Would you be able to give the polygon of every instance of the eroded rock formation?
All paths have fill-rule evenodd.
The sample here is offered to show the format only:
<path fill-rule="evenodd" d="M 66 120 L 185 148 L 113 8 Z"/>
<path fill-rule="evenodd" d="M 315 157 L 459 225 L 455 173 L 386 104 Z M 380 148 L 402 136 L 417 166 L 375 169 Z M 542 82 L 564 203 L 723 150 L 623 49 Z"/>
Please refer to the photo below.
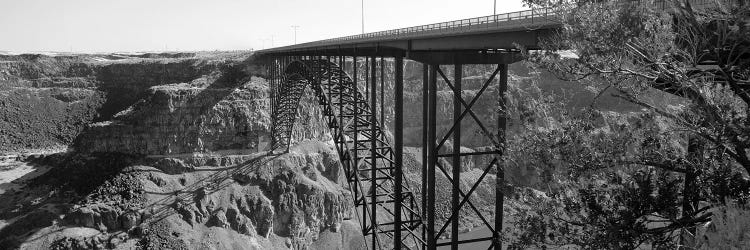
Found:
<path fill-rule="evenodd" d="M 76 142 L 76 148 L 88 152 L 123 152 L 147 155 L 164 155 L 202 153 L 226 150 L 241 150 L 245 153 L 257 152 L 267 145 L 267 135 L 270 123 L 268 113 L 267 88 L 260 79 L 254 79 L 241 86 L 215 86 L 220 79 L 214 75 L 187 83 L 153 86 L 146 92 L 145 97 L 127 109 L 117 114 L 109 121 L 92 124 L 88 132 L 83 134 Z"/>
<path fill-rule="evenodd" d="M 154 56 L 86 55 L 64 56 L 29 55 L 10 56 L 0 55 L 0 152 L 16 152 L 25 150 L 68 146 L 91 122 L 110 120 L 114 114 L 127 108 L 143 97 L 149 87 L 166 84 L 187 82 L 220 70 L 221 66 L 232 62 L 233 57 L 225 55 L 209 55 L 202 58 L 194 58 L 187 54 Z"/>
<path fill-rule="evenodd" d="M 7 97 L 0 100 L 1 105 L 15 109 L 2 109 L 3 124 L 14 129 L 0 134 L 18 141 L 2 140 L 7 148 L 19 149 L 44 147 L 48 145 L 72 146 L 73 151 L 44 157 L 28 158 L 36 164 L 54 167 L 34 180 L 35 189 L 14 190 L 0 196 L 19 200 L 18 204 L 3 206 L 0 221 L 0 247 L 72 249 L 110 248 L 229 249 L 355 249 L 364 247 L 360 228 L 351 212 L 353 203 L 333 146 L 325 142 L 303 142 L 305 138 L 324 140 L 329 137 L 328 130 L 316 117 L 317 101 L 309 96 L 302 101 L 301 121 L 310 123 L 295 128 L 295 141 L 304 143 L 287 155 L 265 156 L 269 125 L 267 83 L 240 63 L 245 57 L 179 55 L 97 55 L 74 57 L 25 56 L 6 58 L 10 62 L 0 65 L 0 93 Z M 50 127 L 45 130 L 63 134 L 59 136 L 39 135 L 36 141 L 29 139 L 32 134 L 19 120 Z M 53 210 L 35 205 L 41 202 L 58 204 Z M 62 113 L 69 114 L 66 119 L 56 119 Z M 70 130 L 59 130 L 58 126 L 71 126 Z M 36 116 L 23 117 L 34 112 L 38 109 Z"/>

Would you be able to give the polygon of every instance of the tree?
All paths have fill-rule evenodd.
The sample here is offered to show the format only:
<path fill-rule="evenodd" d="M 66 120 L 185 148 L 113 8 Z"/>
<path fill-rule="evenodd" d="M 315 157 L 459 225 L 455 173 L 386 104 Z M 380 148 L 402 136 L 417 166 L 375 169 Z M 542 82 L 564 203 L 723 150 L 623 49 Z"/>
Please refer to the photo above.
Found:
<path fill-rule="evenodd" d="M 525 140 L 536 140 L 551 145 L 553 164 L 563 165 L 576 181 L 562 184 L 578 192 L 565 192 L 540 207 L 549 210 L 526 218 L 533 221 L 546 223 L 543 231 L 569 232 L 563 236 L 544 236 L 546 244 L 561 242 L 593 248 L 632 248 L 648 242 L 655 246 L 692 245 L 697 225 L 710 221 L 712 204 L 722 203 L 727 198 L 741 198 L 747 191 L 746 175 L 750 174 L 750 118 L 750 8 L 742 1 L 696 6 L 689 1 L 646 2 L 563 0 L 525 0 L 528 6 L 557 8 L 563 26 L 553 37 L 545 41 L 540 51 L 525 51 L 529 62 L 554 73 L 562 79 L 581 82 L 602 91 L 614 90 L 620 98 L 642 106 L 648 112 L 613 133 L 599 133 L 592 122 L 594 112 L 584 112 L 583 116 L 562 118 L 561 126 L 546 138 L 534 134 Z M 663 105 L 649 98 L 654 89 L 681 97 L 683 101 L 674 105 Z M 582 185 L 581 178 L 591 181 Z M 675 235 L 682 237 L 678 242 L 674 240 Z"/>

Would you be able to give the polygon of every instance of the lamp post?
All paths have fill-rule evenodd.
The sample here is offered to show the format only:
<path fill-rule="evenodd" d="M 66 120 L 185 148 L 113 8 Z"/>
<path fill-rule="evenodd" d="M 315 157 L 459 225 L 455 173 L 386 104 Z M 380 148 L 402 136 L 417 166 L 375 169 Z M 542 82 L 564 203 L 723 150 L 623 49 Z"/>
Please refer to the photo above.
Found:
<path fill-rule="evenodd" d="M 496 23 L 497 21 L 497 10 L 496 8 L 497 4 L 497 0 L 494 0 L 493 3 L 493 18 Z"/>
<path fill-rule="evenodd" d="M 364 0 L 361 0 L 361 31 L 363 35 L 364 33 Z"/>
<path fill-rule="evenodd" d="M 294 25 L 292 26 L 291 26 L 294 30 L 294 43 L 296 46 L 297 42 L 297 29 L 301 26 Z"/>

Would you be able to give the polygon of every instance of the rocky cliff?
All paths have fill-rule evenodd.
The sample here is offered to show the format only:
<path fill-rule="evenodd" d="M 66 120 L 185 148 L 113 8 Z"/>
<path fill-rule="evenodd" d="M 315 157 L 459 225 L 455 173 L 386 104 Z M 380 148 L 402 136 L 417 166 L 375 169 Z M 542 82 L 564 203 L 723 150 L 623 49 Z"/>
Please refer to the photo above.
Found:
<path fill-rule="evenodd" d="M 200 249 L 204 248 L 227 249 L 364 249 L 363 239 L 351 210 L 353 203 L 351 194 L 347 189 L 333 145 L 319 142 L 307 142 L 293 148 L 290 153 L 282 155 L 255 154 L 247 162 L 224 168 L 194 166 L 174 158 L 152 160 L 118 154 L 95 154 L 84 157 L 74 153 L 50 156 L 32 160 L 35 164 L 52 165 L 53 169 L 28 183 L 33 189 L 11 191 L 0 195 L 5 199 L 17 201 L 1 205 L 0 218 L 7 219 L 19 214 L 6 225 L 0 224 L 0 248 L 27 248 L 84 249 L 99 248 L 130 249 L 134 248 L 155 249 Z M 38 204 L 58 204 L 55 210 Z M 47 196 L 46 192 L 59 192 L 61 195 Z M 78 199 L 75 193 L 85 194 Z"/>
<path fill-rule="evenodd" d="M 187 82 L 221 70 L 218 68 L 230 61 L 244 59 L 242 53 L 218 53 L 202 55 L 189 54 L 95 55 L 51 56 L 35 55 L 0 56 L 0 152 L 7 153 L 37 149 L 68 146 L 92 121 L 106 121 L 111 119 L 113 115 L 125 109 L 144 97 L 150 87 L 165 84 Z"/>
<path fill-rule="evenodd" d="M 92 78 L 93 69 L 85 64 L 86 60 L 74 57 L 51 57 L 39 55 L 23 55 L 19 56 L 0 56 L 0 152 L 22 151 L 28 149 L 64 147 L 72 141 L 83 129 L 88 123 L 97 117 L 97 111 L 105 101 L 105 93 L 96 89 L 96 80 Z"/>
<path fill-rule="evenodd" d="M 304 140 L 330 138 L 327 129 L 318 118 L 317 100 L 308 95 L 302 103 L 300 125 L 295 127 L 295 141 L 303 143 L 287 155 L 265 156 L 269 125 L 267 83 L 243 63 L 247 54 L 219 53 L 215 54 L 87 55 L 65 57 L 27 56 L 6 57 L 0 67 L 0 104 L 10 108 L 0 110 L 1 125 L 11 129 L 1 131 L 3 152 L 8 155 L 12 150 L 37 149 L 49 145 L 72 146 L 73 151 L 41 157 L 19 157 L 16 164 L 45 170 L 16 180 L 18 188 L 8 189 L 0 182 L 0 198 L 17 201 L 12 205 L 6 202 L 0 208 L 0 248 L 28 248 L 87 249 L 93 248 L 244 249 L 292 248 L 299 249 L 355 249 L 363 247 L 362 236 L 351 212 L 353 202 L 344 182 L 336 153 L 330 144 Z"/>
<path fill-rule="evenodd" d="M 89 130 L 77 139 L 75 148 L 85 152 L 118 152 L 148 155 L 165 155 L 203 153 L 221 151 L 244 150 L 240 153 L 252 153 L 264 148 L 268 144 L 267 137 L 270 121 L 266 86 L 262 79 L 254 78 L 239 86 L 222 86 L 224 80 L 218 75 L 210 75 L 187 83 L 153 86 L 144 93 L 144 98 L 114 116 L 111 120 L 90 125 Z"/>

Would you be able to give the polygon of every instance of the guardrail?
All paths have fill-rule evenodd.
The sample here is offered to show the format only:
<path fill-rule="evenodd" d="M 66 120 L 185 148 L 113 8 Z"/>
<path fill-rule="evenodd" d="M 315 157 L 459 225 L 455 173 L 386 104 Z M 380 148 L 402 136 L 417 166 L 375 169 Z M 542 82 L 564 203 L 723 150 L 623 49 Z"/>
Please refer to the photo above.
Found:
<path fill-rule="evenodd" d="M 510 21 L 523 20 L 529 20 L 532 24 L 535 19 L 546 18 L 550 15 L 554 15 L 557 13 L 548 8 L 543 9 L 536 9 L 479 17 L 451 21 L 391 30 L 375 32 L 336 38 L 318 41 L 322 42 L 353 40 L 376 37 L 382 37 L 404 35 L 427 31 L 451 29 L 473 26 L 479 26 L 485 28 L 499 27 L 504 24 Z"/>
<path fill-rule="evenodd" d="M 382 41 L 387 40 L 393 40 L 423 35 L 458 34 L 471 31 L 495 29 L 523 24 L 530 25 L 547 25 L 554 24 L 558 13 L 556 8 L 540 8 L 521 11 L 457 20 L 430 24 L 390 30 L 374 32 L 356 35 L 327 39 L 290 46 L 282 47 L 283 48 L 301 48 L 327 45 L 350 41 L 367 42 L 374 40 Z M 689 0 L 694 7 L 700 8 L 719 3 L 728 4 L 736 3 L 744 0 Z M 642 0 L 632 0 L 623 4 L 649 4 L 660 10 L 666 9 L 668 5 L 667 0 L 658 0 L 654 1 Z"/>
<path fill-rule="evenodd" d="M 478 30 L 497 28 L 501 28 L 507 26 L 511 23 L 516 24 L 551 24 L 550 19 L 556 16 L 557 13 L 550 8 L 544 9 L 534 9 L 473 18 L 450 21 L 398 29 L 375 32 L 310 42 L 288 47 L 308 47 L 332 44 L 348 41 L 361 41 L 398 39 L 403 38 L 429 34 L 433 35 L 438 34 L 445 34 L 449 33 L 454 34 Z"/>

